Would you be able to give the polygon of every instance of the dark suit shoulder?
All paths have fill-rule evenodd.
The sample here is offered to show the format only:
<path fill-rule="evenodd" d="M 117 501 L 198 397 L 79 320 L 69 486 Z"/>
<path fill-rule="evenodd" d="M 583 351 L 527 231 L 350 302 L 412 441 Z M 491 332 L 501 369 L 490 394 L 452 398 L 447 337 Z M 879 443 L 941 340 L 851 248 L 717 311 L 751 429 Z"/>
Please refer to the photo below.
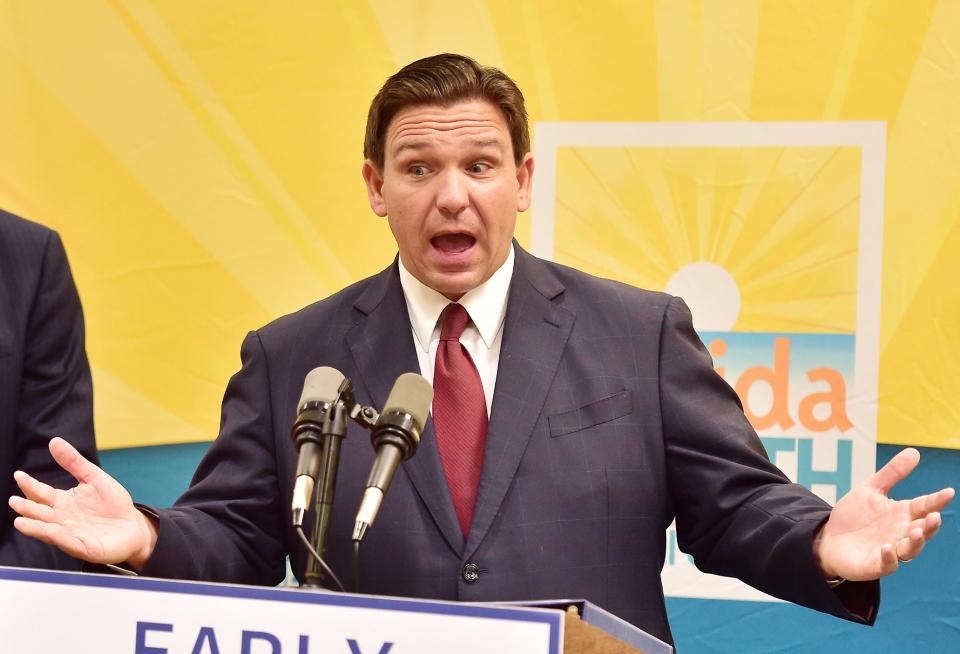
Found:
<path fill-rule="evenodd" d="M 0 305 L 5 308 L 4 316 L 0 316 L 0 341 L 4 331 L 21 333 L 26 330 L 32 307 L 37 299 L 37 295 L 45 277 L 52 282 L 64 277 L 69 278 L 69 270 L 63 245 L 57 233 L 49 228 L 0 209 Z"/>
<path fill-rule="evenodd" d="M 562 305 L 579 314 L 585 311 L 592 312 L 610 313 L 626 317 L 660 320 L 675 297 L 666 293 L 640 288 L 626 283 L 589 274 L 571 267 L 527 255 L 525 265 L 528 277 L 539 289 L 550 289 L 556 287 L 553 291 Z"/>
<path fill-rule="evenodd" d="M 47 227 L 35 222 L 20 217 L 0 209 L 0 261 L 4 260 L 14 262 L 19 267 L 41 258 L 43 253 L 52 239 L 59 243 L 59 239 L 54 231 Z M 31 266 L 39 270 L 39 264 L 35 264 Z"/>
<path fill-rule="evenodd" d="M 299 342 L 304 338 L 309 338 L 320 344 L 342 338 L 343 333 L 359 320 L 362 315 L 356 307 L 357 303 L 375 287 L 382 285 L 389 276 L 394 273 L 394 265 L 378 274 L 359 281 L 325 298 L 310 304 L 292 313 L 279 317 L 256 331 L 265 348 L 282 347 L 289 343 Z"/>

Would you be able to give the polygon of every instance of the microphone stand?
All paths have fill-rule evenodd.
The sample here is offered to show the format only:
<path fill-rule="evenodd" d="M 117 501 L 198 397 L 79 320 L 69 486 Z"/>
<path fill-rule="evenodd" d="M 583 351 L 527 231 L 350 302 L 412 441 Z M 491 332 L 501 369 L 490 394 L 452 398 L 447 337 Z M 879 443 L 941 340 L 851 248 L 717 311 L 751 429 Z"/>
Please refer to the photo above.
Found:
<path fill-rule="evenodd" d="M 338 396 L 324 417 L 322 428 L 322 455 L 317 488 L 314 530 L 310 544 L 322 559 L 326 560 L 326 545 L 330 528 L 339 461 L 341 444 L 347 433 L 348 419 L 352 419 L 368 429 L 378 420 L 380 414 L 372 407 L 365 407 L 356 402 L 350 380 L 345 377 L 338 390 Z M 325 576 L 325 571 L 317 558 L 311 555 L 302 587 L 321 587 Z"/>
<path fill-rule="evenodd" d="M 340 386 L 338 398 L 334 401 L 324 418 L 322 430 L 322 456 L 318 479 L 314 531 L 311 543 L 321 558 L 326 558 L 326 544 L 329 531 L 340 456 L 341 444 L 347 433 L 347 410 L 342 399 L 345 393 L 352 393 L 349 380 L 345 379 Z M 325 573 L 319 561 L 310 555 L 310 564 L 305 574 L 304 586 L 313 587 L 321 587 Z"/>

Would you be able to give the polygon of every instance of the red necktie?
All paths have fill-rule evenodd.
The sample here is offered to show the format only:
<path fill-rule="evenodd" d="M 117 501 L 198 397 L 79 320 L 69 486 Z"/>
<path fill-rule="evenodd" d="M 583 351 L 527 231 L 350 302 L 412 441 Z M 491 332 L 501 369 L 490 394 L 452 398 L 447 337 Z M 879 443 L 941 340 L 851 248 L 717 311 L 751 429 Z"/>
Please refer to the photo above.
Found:
<path fill-rule="evenodd" d="M 441 334 L 435 361 L 433 415 L 437 445 L 456 512 L 465 538 L 468 534 L 472 520 L 481 473 L 488 422 L 484 392 L 479 374 L 468 352 L 458 340 L 471 319 L 462 305 L 450 303 L 441 314 Z"/>

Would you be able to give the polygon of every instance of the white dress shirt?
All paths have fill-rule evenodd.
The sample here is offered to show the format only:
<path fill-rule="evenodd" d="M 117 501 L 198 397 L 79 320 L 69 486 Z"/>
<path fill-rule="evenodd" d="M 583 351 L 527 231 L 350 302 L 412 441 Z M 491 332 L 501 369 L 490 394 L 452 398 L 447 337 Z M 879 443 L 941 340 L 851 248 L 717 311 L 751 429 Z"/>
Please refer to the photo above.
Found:
<path fill-rule="evenodd" d="M 489 418 L 497 374 L 509 285 L 512 278 L 514 263 L 514 253 L 512 245 L 506 260 L 485 283 L 465 294 L 458 302 L 465 308 L 471 319 L 460 339 L 460 343 L 467 349 L 478 371 L 482 384 Z M 437 291 L 428 287 L 414 277 L 404 266 L 401 259 L 399 266 L 400 279 L 408 310 L 421 373 L 432 385 L 435 361 L 440 338 L 439 317 L 443 310 L 451 301 Z"/>

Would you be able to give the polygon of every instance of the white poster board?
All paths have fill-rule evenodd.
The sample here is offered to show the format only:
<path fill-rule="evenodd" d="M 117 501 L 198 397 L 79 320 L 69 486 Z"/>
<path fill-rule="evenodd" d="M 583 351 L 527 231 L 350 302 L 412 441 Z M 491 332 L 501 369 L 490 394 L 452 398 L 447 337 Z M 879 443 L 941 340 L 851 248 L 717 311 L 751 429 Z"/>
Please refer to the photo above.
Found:
<path fill-rule="evenodd" d="M 403 654 L 516 652 L 558 654 L 562 651 L 563 615 L 560 611 L 511 607 L 481 606 L 457 603 L 259 587 L 46 571 L 0 567 L 0 650 L 7 652 L 53 652 L 155 654 Z"/>

